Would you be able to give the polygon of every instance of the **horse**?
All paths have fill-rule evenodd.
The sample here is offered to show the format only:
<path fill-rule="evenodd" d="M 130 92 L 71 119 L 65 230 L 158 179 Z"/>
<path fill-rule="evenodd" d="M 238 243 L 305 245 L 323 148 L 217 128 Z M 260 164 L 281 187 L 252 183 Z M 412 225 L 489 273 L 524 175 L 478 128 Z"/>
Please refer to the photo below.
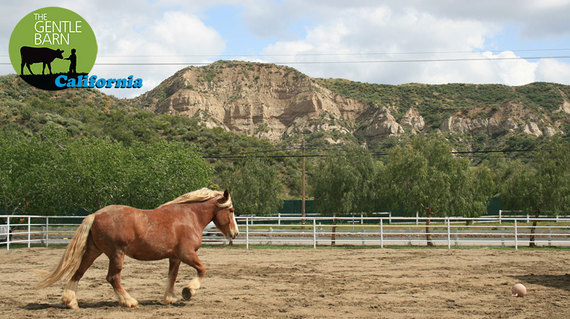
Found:
<path fill-rule="evenodd" d="M 38 288 L 44 288 L 52 285 L 60 279 L 67 280 L 63 293 L 62 300 L 66 307 L 73 309 L 79 308 L 76 296 L 78 283 L 86 271 L 101 254 L 105 254 L 110 260 L 106 279 L 112 286 L 121 306 L 130 307 L 138 307 L 138 301 L 130 296 L 121 285 L 121 272 L 125 255 L 135 259 L 144 261 L 169 259 L 168 283 L 164 297 L 164 304 L 172 304 L 178 301 L 174 291 L 174 286 L 181 261 L 197 270 L 197 275 L 182 289 L 182 297 L 189 301 L 199 289 L 207 271 L 196 253 L 201 246 L 203 229 L 212 221 L 215 225 L 230 242 L 239 234 L 231 198 L 227 189 L 223 192 L 203 188 L 183 195 L 154 209 L 142 210 L 128 206 L 116 205 L 107 206 L 86 217 L 76 231 L 55 270 L 38 282 Z"/>

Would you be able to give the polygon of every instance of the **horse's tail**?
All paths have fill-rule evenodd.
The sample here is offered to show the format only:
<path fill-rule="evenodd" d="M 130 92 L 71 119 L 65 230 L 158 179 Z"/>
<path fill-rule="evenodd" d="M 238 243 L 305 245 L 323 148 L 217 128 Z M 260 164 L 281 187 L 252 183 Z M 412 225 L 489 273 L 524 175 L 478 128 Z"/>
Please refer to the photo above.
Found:
<path fill-rule="evenodd" d="M 45 288 L 52 285 L 59 280 L 65 277 L 68 281 L 72 275 L 76 272 L 80 265 L 87 246 L 87 241 L 93 222 L 95 218 L 95 214 L 91 214 L 86 217 L 76 231 L 72 239 L 68 245 L 57 267 L 53 272 L 42 279 L 38 284 L 38 288 Z"/>

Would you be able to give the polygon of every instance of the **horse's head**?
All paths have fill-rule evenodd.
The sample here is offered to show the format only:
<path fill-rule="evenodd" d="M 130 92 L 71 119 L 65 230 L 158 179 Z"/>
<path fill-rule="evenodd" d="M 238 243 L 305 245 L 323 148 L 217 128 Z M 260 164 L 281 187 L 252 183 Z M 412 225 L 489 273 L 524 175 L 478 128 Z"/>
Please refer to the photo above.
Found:
<path fill-rule="evenodd" d="M 217 200 L 217 205 L 218 209 L 214 215 L 213 221 L 216 226 L 230 242 L 238 236 L 239 232 L 235 218 L 234 210 L 232 202 L 228 190 L 225 190 L 223 195 L 224 196 Z"/>

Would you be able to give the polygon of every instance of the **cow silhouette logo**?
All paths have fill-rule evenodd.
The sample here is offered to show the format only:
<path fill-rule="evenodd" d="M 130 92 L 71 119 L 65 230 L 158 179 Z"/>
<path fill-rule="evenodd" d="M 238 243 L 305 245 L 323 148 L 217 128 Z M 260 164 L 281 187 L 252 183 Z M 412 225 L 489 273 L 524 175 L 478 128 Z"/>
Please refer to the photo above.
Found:
<path fill-rule="evenodd" d="M 68 79 L 76 79 L 86 77 L 93 67 L 97 54 L 97 44 L 94 32 L 86 21 L 76 13 L 68 9 L 57 7 L 47 7 L 33 11 L 20 20 L 12 32 L 9 44 L 9 54 L 12 66 L 18 75 L 26 82 L 40 89 L 57 90 L 65 88 L 56 84 L 56 78 L 63 74 Z"/>

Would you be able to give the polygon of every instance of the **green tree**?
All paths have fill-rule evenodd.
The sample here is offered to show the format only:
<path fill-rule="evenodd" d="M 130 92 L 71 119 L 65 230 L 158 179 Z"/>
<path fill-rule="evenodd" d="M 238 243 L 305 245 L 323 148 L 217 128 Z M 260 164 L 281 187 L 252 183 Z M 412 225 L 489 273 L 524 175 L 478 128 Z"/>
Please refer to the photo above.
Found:
<path fill-rule="evenodd" d="M 346 216 L 352 213 L 366 213 L 374 211 L 374 207 L 376 192 L 374 185 L 376 171 L 376 167 L 373 159 L 369 152 L 360 148 L 350 148 L 343 154 L 331 153 L 317 164 L 309 180 L 314 198 L 316 210 L 322 215 L 333 217 L 333 226 L 331 238 L 332 245 L 335 245 L 336 231 L 336 216 Z"/>
<path fill-rule="evenodd" d="M 240 214 L 250 214 L 258 216 L 270 215 L 276 213 L 283 203 L 282 198 L 282 185 L 280 182 L 279 171 L 275 165 L 271 165 L 267 160 L 258 158 L 248 158 L 248 159 L 234 163 L 233 171 L 225 173 L 222 177 L 221 186 L 227 188 L 230 192 L 236 212 Z"/>
<path fill-rule="evenodd" d="M 45 194 L 56 195 L 55 189 L 56 183 L 51 179 L 57 167 L 54 162 L 61 158 L 57 151 L 63 147 L 63 141 L 67 138 L 66 133 L 52 125 L 43 127 L 37 136 L 29 136 L 11 131 L 3 131 L 0 140 L 0 173 L 1 197 L 4 213 L 9 214 L 23 214 L 29 211 L 37 213 L 38 207 L 52 208 L 49 203 L 44 202 Z"/>
<path fill-rule="evenodd" d="M 384 198 L 392 210 L 402 210 L 407 214 L 413 214 L 418 213 L 426 218 L 426 240 L 428 246 L 433 246 L 432 237 L 430 231 L 430 218 L 438 216 L 478 216 L 485 212 L 485 208 L 492 193 L 492 187 L 487 184 L 492 183 L 490 170 L 486 168 L 472 169 L 466 159 L 455 157 L 451 152 L 451 147 L 444 139 L 433 136 L 418 136 L 413 139 L 410 146 L 399 146 L 390 151 L 384 171 L 381 176 L 385 179 L 379 184 L 383 185 Z"/>
<path fill-rule="evenodd" d="M 87 212 L 92 212 L 110 204 L 120 204 L 127 188 L 130 175 L 129 166 L 134 160 L 133 156 L 129 153 L 129 149 L 119 142 L 114 141 L 108 138 L 81 138 L 68 143 L 61 151 L 62 155 L 54 164 L 53 176 L 50 181 L 58 186 L 57 197 L 52 194 L 50 198 L 46 198 L 45 201 L 57 199 L 52 205 L 66 212 L 73 213 L 78 209 L 82 209 Z"/>
<path fill-rule="evenodd" d="M 31 175 L 35 174 L 32 169 L 36 155 L 29 142 L 23 135 L 16 132 L 3 132 L 0 136 L 0 195 L 2 207 L 2 214 L 24 214 L 27 207 L 25 199 L 30 197 L 33 188 Z"/>
<path fill-rule="evenodd" d="M 521 211 L 535 214 L 529 244 L 530 248 L 535 246 L 535 231 L 537 220 L 541 213 L 552 215 L 566 213 L 570 202 L 570 161 L 568 157 L 570 150 L 569 144 L 559 140 L 555 140 L 543 146 L 536 154 L 533 163 L 525 165 L 518 162 L 514 162 L 511 169 L 512 173 L 506 180 L 501 190 L 501 201 L 503 208 Z"/>
<path fill-rule="evenodd" d="M 108 138 L 83 137 L 70 139 L 65 130 L 54 126 L 45 126 L 37 137 L 4 131 L 0 136 L 0 200 L 4 212 L 9 214 L 30 212 L 34 214 L 75 214 L 80 209 L 91 212 L 110 204 L 123 204 L 143 208 L 153 208 L 182 194 L 208 185 L 213 171 L 188 143 L 162 141 L 148 144 L 138 143 L 128 146 Z"/>

